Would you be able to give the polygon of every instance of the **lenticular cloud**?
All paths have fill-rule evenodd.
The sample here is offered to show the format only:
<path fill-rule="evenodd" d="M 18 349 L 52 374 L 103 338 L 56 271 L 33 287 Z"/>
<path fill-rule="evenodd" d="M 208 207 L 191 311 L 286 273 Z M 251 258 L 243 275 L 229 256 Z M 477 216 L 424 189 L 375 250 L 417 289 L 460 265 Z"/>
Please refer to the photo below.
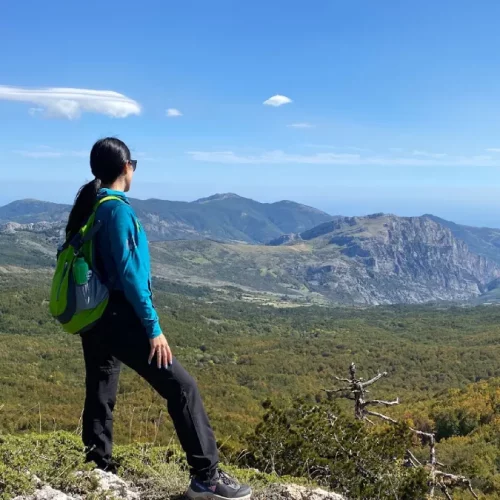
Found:
<path fill-rule="evenodd" d="M 30 108 L 30 115 L 41 113 L 47 116 L 70 119 L 77 119 L 85 112 L 102 114 L 116 118 L 124 118 L 130 115 L 139 115 L 141 111 L 140 105 L 134 100 L 122 94 L 112 91 L 105 91 L 85 89 L 60 88 L 29 89 L 14 87 L 0 86 L 0 100 L 4 100 L 24 102 L 36 105 L 36 108 Z"/>
<path fill-rule="evenodd" d="M 264 105 L 276 107 L 282 106 L 282 105 L 291 103 L 293 102 L 289 97 L 282 95 L 275 95 L 263 102 Z"/>

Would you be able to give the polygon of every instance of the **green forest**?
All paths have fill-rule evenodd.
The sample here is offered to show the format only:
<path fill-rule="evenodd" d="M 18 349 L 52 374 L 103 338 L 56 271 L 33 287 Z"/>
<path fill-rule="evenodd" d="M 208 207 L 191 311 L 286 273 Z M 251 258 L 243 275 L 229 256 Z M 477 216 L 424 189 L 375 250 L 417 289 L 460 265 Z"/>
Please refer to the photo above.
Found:
<path fill-rule="evenodd" d="M 449 472 L 466 475 L 484 498 L 499 498 L 500 494 L 500 308 L 493 306 L 462 307 L 402 306 L 361 308 L 293 307 L 287 303 L 265 306 L 231 299 L 232 293 L 222 294 L 206 289 L 155 281 L 155 301 L 163 327 L 175 355 L 196 377 L 226 461 L 256 466 L 269 472 L 280 472 L 279 464 L 291 464 L 289 458 L 273 456 L 272 468 L 268 451 L 286 434 L 304 435 L 317 427 L 317 435 L 328 436 L 317 420 L 304 419 L 303 405 L 309 405 L 314 414 L 330 406 L 349 437 L 354 432 L 367 434 L 366 448 L 375 464 L 378 443 L 391 442 L 396 448 L 379 452 L 397 454 L 406 446 L 412 446 L 417 457 L 424 458 L 427 450 L 401 428 L 381 423 L 372 428 L 354 421 L 352 403 L 343 399 L 329 401 L 324 390 L 341 386 L 334 376 L 345 377 L 352 361 L 365 379 L 385 370 L 388 374 L 373 387 L 373 397 L 390 400 L 399 397 L 400 404 L 382 411 L 406 425 L 437 434 L 437 456 Z M 39 271 L 28 274 L 0 274 L 0 431 L 2 435 L 63 431 L 78 434 L 84 393 L 84 371 L 79 338 L 63 333 L 47 311 L 48 275 Z M 123 445 L 142 441 L 165 447 L 176 440 L 163 401 L 137 376 L 125 367 L 122 374 L 115 420 L 117 442 Z M 338 472 L 351 482 L 351 494 L 377 498 L 373 485 L 352 483 L 357 474 L 355 470 Z M 404 476 L 398 498 L 418 498 L 405 493 L 410 480 L 420 485 L 423 478 Z M 282 474 L 311 476 L 311 470 L 296 464 L 294 469 L 283 467 Z M 349 489 L 345 484 L 316 474 L 318 481 L 341 490 Z M 332 459 L 315 447 L 309 458 L 320 456 L 319 464 Z M 294 450 L 293 456 L 298 458 L 296 441 L 280 448 Z M 456 494 L 453 498 L 471 498 L 466 491 Z M 248 457 L 242 460 L 241 450 L 250 450 Z"/>

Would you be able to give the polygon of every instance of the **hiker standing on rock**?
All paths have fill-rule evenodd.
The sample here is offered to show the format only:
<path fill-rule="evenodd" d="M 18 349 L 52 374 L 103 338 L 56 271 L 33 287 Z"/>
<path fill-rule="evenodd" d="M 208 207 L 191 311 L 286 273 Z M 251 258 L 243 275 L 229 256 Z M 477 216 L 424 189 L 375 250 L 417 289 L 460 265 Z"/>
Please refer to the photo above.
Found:
<path fill-rule="evenodd" d="M 168 410 L 191 469 L 192 477 L 187 494 L 188 498 L 251 499 L 251 490 L 220 470 L 216 442 L 195 381 L 174 357 L 160 326 L 158 317 L 152 302 L 150 274 L 150 259 L 147 238 L 125 194 L 130 189 L 137 162 L 132 160 L 129 148 L 117 138 L 108 138 L 97 141 L 90 152 L 90 167 L 95 180 L 81 187 L 69 217 L 66 248 L 82 234 L 80 229 L 91 222 L 97 228 L 82 240 L 92 240 L 92 262 L 89 276 L 94 272 L 109 291 L 109 299 L 100 318 L 81 334 L 86 371 L 86 395 L 83 416 L 83 441 L 87 451 L 87 460 L 96 462 L 98 468 L 105 470 L 116 470 L 116 465 L 112 460 L 113 416 L 121 363 L 128 365 L 149 383 L 167 402 Z M 76 307 L 80 306 L 77 296 Z"/>

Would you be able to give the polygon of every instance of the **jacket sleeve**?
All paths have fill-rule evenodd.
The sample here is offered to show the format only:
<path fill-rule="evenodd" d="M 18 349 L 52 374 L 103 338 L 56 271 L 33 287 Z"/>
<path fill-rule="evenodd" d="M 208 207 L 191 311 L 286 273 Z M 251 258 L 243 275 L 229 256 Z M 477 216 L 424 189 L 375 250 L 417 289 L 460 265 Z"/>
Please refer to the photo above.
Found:
<path fill-rule="evenodd" d="M 126 298 L 130 302 L 145 328 L 149 338 L 154 338 L 162 333 L 159 323 L 159 319 L 152 302 L 152 295 L 150 286 L 149 249 L 139 247 L 139 227 L 134 214 L 128 205 L 120 204 L 113 210 L 107 227 L 112 257 L 116 265 L 116 269 L 121 281 Z"/>

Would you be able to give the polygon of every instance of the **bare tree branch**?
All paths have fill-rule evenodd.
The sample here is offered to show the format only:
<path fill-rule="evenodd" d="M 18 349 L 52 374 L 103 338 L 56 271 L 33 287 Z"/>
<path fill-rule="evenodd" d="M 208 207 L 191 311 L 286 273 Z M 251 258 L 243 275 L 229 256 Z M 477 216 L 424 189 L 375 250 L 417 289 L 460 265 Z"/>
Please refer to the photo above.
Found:
<path fill-rule="evenodd" d="M 431 433 L 424 432 L 410 427 L 410 430 L 415 433 L 422 436 L 426 437 L 429 439 L 433 441 L 435 440 L 435 435 Z"/>
<path fill-rule="evenodd" d="M 373 416 L 376 416 L 386 421 L 390 422 L 394 424 L 398 424 L 398 421 L 387 416 L 379 413 L 378 412 L 370 411 L 367 410 L 366 413 Z"/>
<path fill-rule="evenodd" d="M 466 486 L 469 491 L 475 499 L 479 498 L 474 491 L 472 487 L 471 481 L 467 478 L 463 476 L 459 476 L 452 474 L 443 472 L 441 471 L 437 470 L 433 472 L 435 476 L 440 479 L 447 479 L 453 484 Z"/>
<path fill-rule="evenodd" d="M 443 484 L 440 486 L 441 490 L 447 499 L 448 500 L 453 500 L 452 496 L 450 494 L 446 485 L 444 484 Z"/>
<path fill-rule="evenodd" d="M 406 452 L 409 456 L 410 458 L 416 465 L 421 466 L 422 466 L 422 464 L 414 455 L 410 450 L 406 450 Z"/>
<path fill-rule="evenodd" d="M 375 425 L 375 423 L 370 419 L 366 416 L 364 418 L 365 422 L 366 421 L 372 425 Z"/>
<path fill-rule="evenodd" d="M 399 405 L 400 403 L 399 398 L 397 398 L 397 399 L 393 401 L 375 400 L 369 400 L 364 403 L 365 407 L 369 405 L 379 405 L 390 406 Z"/>
<path fill-rule="evenodd" d="M 386 372 L 380 373 L 371 379 L 365 382 L 363 382 L 360 384 L 363 388 L 373 384 L 382 378 L 388 375 L 387 371 Z"/>
<path fill-rule="evenodd" d="M 394 424 L 399 423 L 396 419 L 374 411 L 368 410 L 368 406 L 394 406 L 400 403 L 399 398 L 392 401 L 374 399 L 366 401 L 365 397 L 369 391 L 365 388 L 375 383 L 383 377 L 388 376 L 387 372 L 380 373 L 365 382 L 361 377 L 356 378 L 356 365 L 352 362 L 349 368 L 350 379 L 339 377 L 334 377 L 337 381 L 349 383 L 349 387 L 329 390 L 325 390 L 330 399 L 333 395 L 354 401 L 354 414 L 356 419 L 365 421 L 372 425 L 376 424 L 367 416 L 374 416 L 384 421 Z M 429 447 L 429 460 L 425 465 L 420 462 L 410 450 L 406 451 L 405 460 L 410 466 L 419 467 L 425 467 L 429 476 L 429 497 L 433 499 L 435 490 L 439 488 L 448 500 L 452 499 L 449 489 L 457 487 L 467 488 L 474 498 L 479 499 L 472 487 L 470 480 L 462 476 L 458 476 L 437 470 L 435 466 L 445 467 L 436 458 L 436 439 L 435 434 L 409 427 L 409 430 L 419 436 L 422 443 Z M 354 459 L 353 452 L 343 449 Z M 363 473 L 369 473 L 357 464 Z M 338 437 L 334 436 L 339 445 Z"/>

